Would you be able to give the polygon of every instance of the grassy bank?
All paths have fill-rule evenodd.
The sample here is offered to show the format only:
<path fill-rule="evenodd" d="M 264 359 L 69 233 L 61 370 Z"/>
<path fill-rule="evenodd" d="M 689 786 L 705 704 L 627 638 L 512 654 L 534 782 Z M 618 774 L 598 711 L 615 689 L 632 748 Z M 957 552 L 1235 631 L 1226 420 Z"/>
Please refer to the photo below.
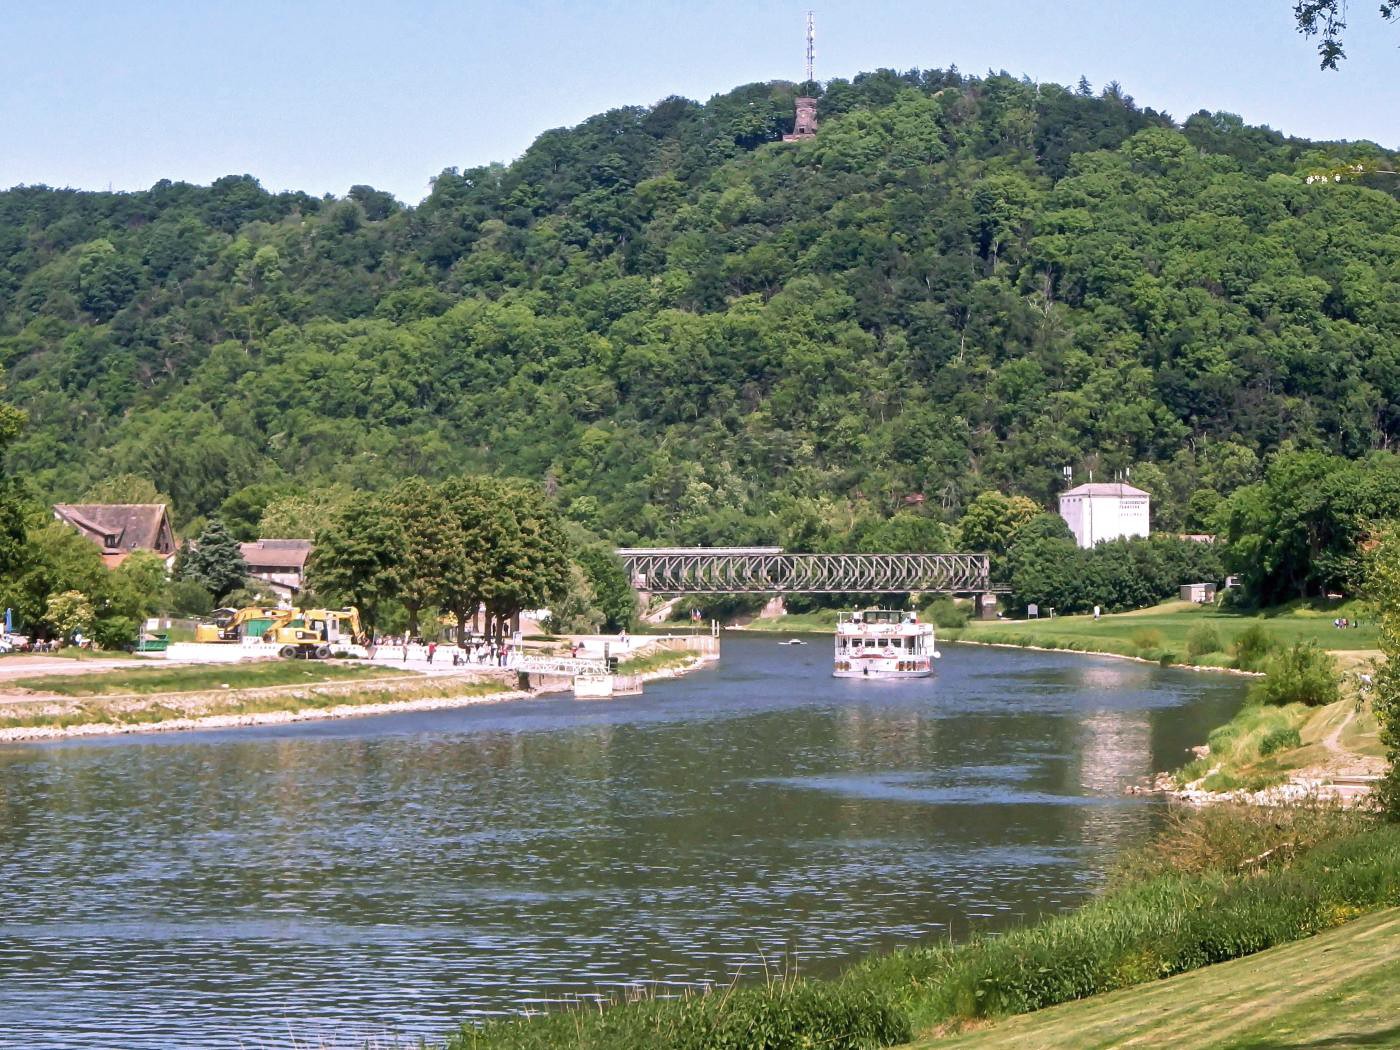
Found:
<path fill-rule="evenodd" d="M 758 618 L 745 625 L 746 630 L 794 633 L 834 633 L 838 614 L 838 610 L 818 610 L 810 613 L 787 614 L 779 617 Z"/>
<path fill-rule="evenodd" d="M 677 1000 L 645 999 L 464 1028 L 449 1040 L 451 1050 L 534 1050 L 549 1047 L 601 1048 L 770 1048 L 888 1046 L 1074 1000 L 1144 984 L 1318 934 L 1372 911 L 1400 903 L 1400 828 L 1382 825 L 1362 815 L 1307 808 L 1265 814 L 1232 806 L 1189 815 L 1159 843 L 1132 856 L 1105 894 L 1073 914 L 961 944 L 937 944 L 869 959 L 833 982 L 782 981 Z"/>
<path fill-rule="evenodd" d="M 1355 620 L 1356 609 L 1320 608 L 1294 605 L 1253 613 L 1234 613 L 1184 602 L 1171 602 L 1143 610 L 1102 616 L 1097 622 L 1091 615 L 1058 617 L 1024 621 L 970 621 L 965 628 L 939 631 L 942 639 L 1109 653 L 1167 662 L 1206 666 L 1233 667 L 1237 661 L 1232 652 L 1242 635 L 1253 628 L 1263 632 L 1275 646 L 1284 647 L 1306 642 L 1339 654 L 1375 651 L 1378 641 L 1374 619 L 1366 619 L 1362 626 L 1340 630 L 1332 622 L 1341 615 Z"/>
<path fill-rule="evenodd" d="M 1213 731 L 1207 739 L 1208 752 L 1177 771 L 1173 776 L 1179 787 L 1191 786 L 1212 792 L 1256 791 L 1282 783 L 1293 774 L 1303 772 L 1318 776 L 1339 773 L 1377 772 L 1383 767 L 1384 749 L 1379 740 L 1379 728 L 1369 703 L 1360 697 L 1351 696 L 1320 708 L 1291 703 L 1283 706 L 1248 704 L 1230 721 Z"/>
<path fill-rule="evenodd" d="M 405 677 L 402 685 L 321 692 L 314 688 L 276 693 L 236 693 L 159 698 L 146 702 L 91 698 L 56 713 L 27 713 L 0 717 L 0 730 L 49 729 L 70 729 L 86 726 L 151 726 L 180 720 L 304 713 L 339 708 L 365 707 L 494 695 L 506 690 L 500 681 L 488 680 L 470 682 L 421 678 L 412 682 Z"/>
<path fill-rule="evenodd" d="M 14 685 L 37 692 L 68 697 L 127 695 L 148 695 L 227 688 L 240 689 L 392 677 L 408 673 L 379 666 L 279 660 L 246 664 L 204 665 L 185 667 L 146 667 L 79 675 L 47 675 L 15 679 Z"/>
<path fill-rule="evenodd" d="M 698 655 L 694 652 L 659 649 L 634 656 L 619 663 L 618 674 L 643 674 L 661 670 L 677 668 L 687 665 Z"/>
<path fill-rule="evenodd" d="M 916 1044 L 927 1050 L 1103 1050 L 1131 1045 L 1189 1050 L 1292 1050 L 1400 1045 L 1395 1003 L 1396 987 L 1400 980 L 1400 910 L 1388 909 L 1303 941 L 1139 988 L 1057 1007 L 999 1023 L 977 1032 L 950 1039 L 929 1038 Z"/>

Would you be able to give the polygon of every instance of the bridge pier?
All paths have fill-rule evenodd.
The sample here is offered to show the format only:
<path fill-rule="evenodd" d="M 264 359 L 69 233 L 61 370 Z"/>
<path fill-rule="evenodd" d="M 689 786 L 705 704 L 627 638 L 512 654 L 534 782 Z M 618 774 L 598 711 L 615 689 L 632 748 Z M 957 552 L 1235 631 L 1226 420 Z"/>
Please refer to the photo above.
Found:
<path fill-rule="evenodd" d="M 995 620 L 997 616 L 997 599 L 994 593 L 982 593 L 977 600 L 977 618 L 983 620 Z"/>

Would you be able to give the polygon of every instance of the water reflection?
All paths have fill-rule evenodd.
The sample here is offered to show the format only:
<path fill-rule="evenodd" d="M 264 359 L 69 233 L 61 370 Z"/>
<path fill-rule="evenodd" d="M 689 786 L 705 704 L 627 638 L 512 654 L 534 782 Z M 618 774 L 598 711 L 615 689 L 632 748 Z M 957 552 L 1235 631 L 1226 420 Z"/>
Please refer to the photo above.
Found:
<path fill-rule="evenodd" d="M 932 682 L 870 683 L 831 680 L 823 646 L 782 648 L 765 639 L 728 639 L 721 667 L 608 704 L 547 700 L 461 710 L 228 732 L 0 749 L 0 1044 L 30 1047 L 223 1047 L 273 1045 L 375 1023 L 431 1037 L 458 1020 L 647 979 L 672 986 L 719 979 L 791 950 L 805 972 L 829 972 L 866 951 L 1071 906 L 1091 890 L 1111 854 L 1151 825 L 1155 808 L 1121 793 L 1125 782 L 1171 763 L 1240 701 L 1236 681 L 1067 655 L 950 647 Z"/>

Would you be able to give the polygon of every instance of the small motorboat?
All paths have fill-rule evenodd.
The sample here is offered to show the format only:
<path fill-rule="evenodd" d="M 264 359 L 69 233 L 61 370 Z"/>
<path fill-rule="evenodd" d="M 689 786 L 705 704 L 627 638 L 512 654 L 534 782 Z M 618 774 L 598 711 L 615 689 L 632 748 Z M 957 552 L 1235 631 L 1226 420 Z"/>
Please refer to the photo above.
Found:
<path fill-rule="evenodd" d="M 800 639 L 787 639 L 789 640 L 782 641 L 777 644 L 785 646 L 800 645 L 808 645 L 807 641 Z"/>

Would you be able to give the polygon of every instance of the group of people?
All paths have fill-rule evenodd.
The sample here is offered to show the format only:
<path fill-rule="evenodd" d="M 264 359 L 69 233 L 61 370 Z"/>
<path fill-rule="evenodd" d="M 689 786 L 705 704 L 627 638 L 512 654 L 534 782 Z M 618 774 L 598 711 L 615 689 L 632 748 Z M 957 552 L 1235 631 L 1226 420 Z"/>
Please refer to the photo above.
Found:
<path fill-rule="evenodd" d="M 1334 628 L 1341 629 L 1355 628 L 1360 625 L 1357 621 L 1344 617 L 1340 618 L 1335 618 L 1333 622 Z"/>
<path fill-rule="evenodd" d="M 513 666 L 516 647 L 508 642 L 499 642 L 482 637 L 474 640 L 468 637 L 460 646 L 450 646 L 452 666 L 494 666 L 503 668 Z M 422 660 L 431 665 L 435 663 L 439 642 L 403 637 L 391 637 L 381 640 L 369 649 L 369 659 L 392 659 L 396 653 L 401 662 L 407 663 L 411 657 L 416 660 Z"/>
<path fill-rule="evenodd" d="M 515 648 L 510 642 L 500 643 L 483 639 L 473 645 L 469 639 L 464 646 L 453 647 L 453 666 L 479 665 L 486 666 L 508 667 L 514 665 Z M 429 663 L 433 662 L 430 654 Z"/>

